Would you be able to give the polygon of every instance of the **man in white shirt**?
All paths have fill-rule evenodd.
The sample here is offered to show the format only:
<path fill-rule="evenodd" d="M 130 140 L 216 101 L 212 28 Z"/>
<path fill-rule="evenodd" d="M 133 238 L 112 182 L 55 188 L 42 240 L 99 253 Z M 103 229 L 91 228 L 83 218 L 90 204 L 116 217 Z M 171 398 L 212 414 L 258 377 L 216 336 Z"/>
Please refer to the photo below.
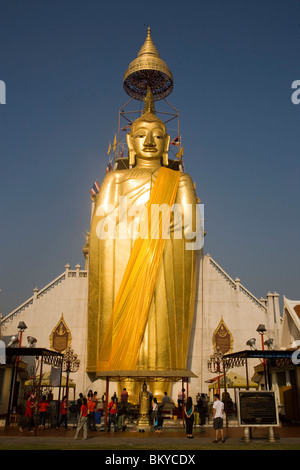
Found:
<path fill-rule="evenodd" d="M 224 403 L 220 401 L 220 397 L 219 393 L 214 395 L 213 414 L 213 426 L 215 430 L 216 434 L 215 438 L 214 443 L 218 443 L 219 437 L 219 432 L 220 430 L 222 441 L 223 444 L 225 442 L 223 432 L 223 419 L 224 407 Z"/>

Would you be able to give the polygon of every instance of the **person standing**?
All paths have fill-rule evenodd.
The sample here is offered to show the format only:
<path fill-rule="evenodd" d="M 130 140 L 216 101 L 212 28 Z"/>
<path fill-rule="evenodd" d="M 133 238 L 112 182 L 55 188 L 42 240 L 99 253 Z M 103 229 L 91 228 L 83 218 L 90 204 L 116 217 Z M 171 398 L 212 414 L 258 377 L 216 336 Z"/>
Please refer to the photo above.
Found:
<path fill-rule="evenodd" d="M 58 430 L 60 426 L 64 423 L 65 428 L 66 432 L 68 429 L 67 416 L 68 410 L 67 401 L 67 397 L 66 394 L 63 398 L 63 399 L 60 406 L 60 419 L 58 424 L 56 428 Z"/>
<path fill-rule="evenodd" d="M 208 413 L 208 406 L 206 397 L 204 393 L 201 393 L 201 397 L 200 398 L 199 403 L 200 425 L 203 426 L 206 424 L 206 417 Z"/>
<path fill-rule="evenodd" d="M 162 433 L 163 427 L 163 421 L 164 419 L 162 413 L 162 406 L 164 405 L 159 405 L 158 408 L 158 419 L 157 417 L 158 424 L 157 431 L 158 433 Z"/>
<path fill-rule="evenodd" d="M 152 414 L 152 416 L 151 416 L 154 422 L 155 433 L 156 432 L 158 431 L 158 406 L 157 399 L 155 396 L 153 399 Z"/>
<path fill-rule="evenodd" d="M 213 425 L 215 432 L 215 439 L 212 443 L 218 443 L 219 439 L 219 431 L 221 434 L 222 443 L 226 442 L 225 441 L 224 439 L 223 428 L 223 419 L 224 407 L 224 403 L 220 401 L 220 397 L 219 393 L 214 395 L 213 414 Z"/>
<path fill-rule="evenodd" d="M 81 429 L 83 429 L 83 439 L 87 440 L 88 436 L 87 434 L 88 430 L 88 426 L 87 424 L 88 416 L 88 412 L 87 399 L 83 398 L 81 407 L 80 411 L 80 415 L 78 421 L 75 435 L 74 439 L 78 439 L 78 436 Z"/>
<path fill-rule="evenodd" d="M 168 392 L 164 392 L 164 396 L 162 400 L 163 405 L 164 404 L 169 403 L 171 402 L 170 398 L 167 393 Z"/>
<path fill-rule="evenodd" d="M 19 429 L 22 433 L 27 426 L 29 432 L 33 432 L 32 429 L 32 428 L 34 425 L 34 417 L 33 419 L 34 413 L 33 409 L 36 405 L 36 403 L 33 395 L 29 395 L 26 402 L 26 408 L 25 413 L 26 423 L 22 426 L 19 427 Z"/>
<path fill-rule="evenodd" d="M 128 399 L 128 392 L 125 387 L 124 389 L 123 387 L 123 389 L 121 393 L 121 402 L 126 403 L 127 403 Z"/>
<path fill-rule="evenodd" d="M 193 434 L 194 414 L 194 406 L 191 397 L 188 397 L 185 408 L 184 409 L 186 425 L 186 432 L 187 438 L 193 438 L 192 432 Z"/>
<path fill-rule="evenodd" d="M 88 403 L 88 428 L 93 431 L 96 431 L 95 416 L 96 409 L 97 405 L 97 392 L 94 392 L 94 395 L 93 395 Z"/>
<path fill-rule="evenodd" d="M 178 394 L 178 408 L 180 412 L 184 404 L 185 394 L 185 390 L 183 387 L 182 389 Z"/>
<path fill-rule="evenodd" d="M 83 394 L 81 393 L 79 393 L 79 398 L 77 400 L 77 404 L 76 419 L 76 423 L 78 420 L 80 415 L 81 407 L 83 403 Z"/>
<path fill-rule="evenodd" d="M 110 403 L 108 405 L 109 411 L 108 430 L 109 432 L 110 430 L 111 424 L 113 424 L 115 433 L 117 430 L 116 416 L 117 410 L 117 401 L 115 397 L 113 396 L 111 399 Z"/>
<path fill-rule="evenodd" d="M 121 397 L 121 402 L 117 404 L 117 427 L 118 431 L 125 431 L 124 421 L 125 417 L 125 414 L 126 402 L 122 401 L 122 395 Z"/>
<path fill-rule="evenodd" d="M 46 418 L 49 406 L 49 402 L 46 400 L 46 396 L 44 395 L 43 394 L 41 402 L 39 404 L 39 426 L 44 428 L 43 429 L 45 430 L 45 426 Z"/>

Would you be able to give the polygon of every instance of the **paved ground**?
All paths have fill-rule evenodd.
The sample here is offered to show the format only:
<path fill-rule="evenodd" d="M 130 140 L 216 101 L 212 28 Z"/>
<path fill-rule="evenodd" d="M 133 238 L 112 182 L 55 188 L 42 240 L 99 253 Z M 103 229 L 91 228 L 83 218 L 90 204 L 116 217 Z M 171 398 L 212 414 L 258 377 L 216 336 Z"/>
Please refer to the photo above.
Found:
<path fill-rule="evenodd" d="M 71 428 L 67 431 L 62 428 L 58 431 L 54 429 L 39 430 L 32 432 L 25 431 L 21 433 L 17 427 L 0 428 L 0 450 L 35 450 L 71 450 L 75 449 L 119 451 L 142 450 L 180 450 L 184 451 L 193 450 L 232 450 L 281 449 L 287 449 L 300 450 L 300 427 L 275 429 L 275 442 L 268 442 L 268 430 L 255 428 L 252 432 L 251 442 L 246 444 L 242 428 L 231 428 L 225 429 L 225 443 L 212 444 L 214 433 L 211 427 L 205 427 L 203 431 L 198 428 L 194 428 L 194 439 L 187 439 L 184 428 L 166 429 L 160 434 L 153 431 L 137 432 L 133 430 L 128 430 L 124 432 L 89 432 L 87 440 L 74 440 L 75 429 Z"/>

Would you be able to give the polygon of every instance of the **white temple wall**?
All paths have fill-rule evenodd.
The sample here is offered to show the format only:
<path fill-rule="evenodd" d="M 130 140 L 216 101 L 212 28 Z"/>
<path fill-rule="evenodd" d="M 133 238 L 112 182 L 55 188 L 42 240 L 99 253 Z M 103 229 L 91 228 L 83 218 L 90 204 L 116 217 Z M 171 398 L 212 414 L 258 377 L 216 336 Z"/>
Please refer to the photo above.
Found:
<path fill-rule="evenodd" d="M 268 294 L 266 299 L 260 301 L 256 298 L 242 286 L 239 279 L 234 280 L 207 254 L 201 262 L 196 307 L 195 319 L 190 348 L 188 366 L 199 378 L 192 379 L 189 388 L 190 395 L 194 398 L 198 392 L 208 393 L 208 385 L 206 381 L 218 375 L 210 373 L 206 364 L 214 351 L 212 337 L 222 318 L 232 335 L 233 341 L 231 353 L 250 348 L 245 343 L 252 337 L 256 338 L 257 349 L 261 349 L 261 337 L 256 330 L 259 324 L 264 324 L 267 330 L 264 340 L 271 336 L 274 340 L 274 347 L 279 347 L 279 332 L 281 328 L 279 300 L 278 294 Z M 249 378 L 251 378 L 254 372 L 253 368 L 259 361 L 249 361 Z M 246 375 L 244 368 L 238 368 L 234 370 L 240 375 Z"/>
<path fill-rule="evenodd" d="M 245 342 L 255 336 L 257 348 L 261 350 L 261 341 L 260 336 L 256 331 L 257 326 L 261 323 L 267 327 L 267 337 L 274 337 L 274 347 L 279 347 L 278 340 L 281 323 L 279 307 L 278 294 L 268 294 L 267 298 L 259 301 L 243 287 L 238 279 L 234 280 L 207 254 L 200 262 L 200 270 L 194 323 L 189 351 L 188 368 L 197 375 L 198 379 L 192 379 L 189 388 L 190 395 L 195 399 L 198 392 L 208 393 L 208 385 L 205 381 L 215 376 L 208 371 L 207 362 L 210 356 L 214 352 L 213 347 L 212 337 L 222 318 L 233 337 L 232 352 L 248 349 Z M 67 264 L 65 272 L 44 288 L 39 291 L 35 289 L 32 298 L 2 320 L 2 335 L 7 336 L 17 333 L 18 322 L 22 320 L 27 324 L 27 329 L 23 335 L 22 345 L 27 346 L 27 335 L 34 336 L 37 340 L 37 347 L 50 348 L 49 336 L 58 323 L 62 314 L 65 322 L 72 335 L 71 346 L 80 359 L 80 368 L 78 372 L 69 375 L 76 384 L 76 396 L 81 392 L 86 393 L 91 388 L 100 395 L 105 391 L 105 381 L 98 380 L 92 383 L 91 378 L 86 372 L 87 312 L 88 284 L 87 271 L 82 271 L 78 265 L 74 271 Z M 182 385 L 178 382 L 172 386 L 172 398 L 176 402 L 178 393 Z M 251 378 L 254 366 L 258 361 L 253 364 L 249 364 L 249 378 Z M 112 394 L 116 389 L 116 384 L 111 383 L 109 393 Z M 235 372 L 245 376 L 245 368 L 239 368 Z"/>
<path fill-rule="evenodd" d="M 76 381 L 76 394 L 85 390 L 89 384 L 88 376 L 85 372 L 86 364 L 87 308 L 87 299 L 88 291 L 87 272 L 81 270 L 79 266 L 74 271 L 67 265 L 64 273 L 51 283 L 40 291 L 35 288 L 33 297 L 26 303 L 23 311 L 19 312 L 17 309 L 2 320 L 2 336 L 8 336 L 18 333 L 17 327 L 20 321 L 25 321 L 27 328 L 22 335 L 22 346 L 27 346 L 27 336 L 34 336 L 37 340 L 36 347 L 42 347 L 50 349 L 50 336 L 52 331 L 56 326 L 63 315 L 64 320 L 71 333 L 71 342 L 70 346 L 78 356 L 80 360 L 80 367 L 78 372 L 70 374 L 70 379 Z M 48 371 L 47 366 L 43 367 L 44 372 Z M 71 393 L 69 398 L 73 398 Z"/>

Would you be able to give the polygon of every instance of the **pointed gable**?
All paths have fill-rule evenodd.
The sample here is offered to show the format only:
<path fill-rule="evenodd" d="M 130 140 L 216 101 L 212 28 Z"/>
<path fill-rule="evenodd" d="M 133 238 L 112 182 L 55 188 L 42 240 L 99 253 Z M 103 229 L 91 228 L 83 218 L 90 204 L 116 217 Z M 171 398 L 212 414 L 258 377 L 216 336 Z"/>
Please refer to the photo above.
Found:
<path fill-rule="evenodd" d="M 300 301 L 294 301 L 283 297 L 284 301 L 283 318 L 282 334 L 281 343 L 281 347 L 288 348 L 293 347 L 293 342 L 300 339 Z"/>

